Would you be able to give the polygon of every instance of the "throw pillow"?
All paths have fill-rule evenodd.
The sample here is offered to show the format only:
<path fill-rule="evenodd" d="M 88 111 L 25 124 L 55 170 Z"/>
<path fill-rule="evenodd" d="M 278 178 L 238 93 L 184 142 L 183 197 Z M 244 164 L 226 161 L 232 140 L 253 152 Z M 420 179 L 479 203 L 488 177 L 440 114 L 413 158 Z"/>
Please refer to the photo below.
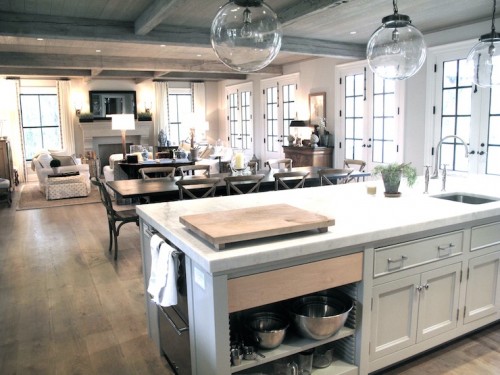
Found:
<path fill-rule="evenodd" d="M 60 160 L 61 164 L 61 166 L 69 166 L 76 165 L 76 163 L 73 157 L 71 156 L 54 156 L 54 159 L 56 159 Z"/>
<path fill-rule="evenodd" d="M 202 152 L 200 156 L 202 159 L 206 159 L 210 158 L 210 154 L 211 155 L 213 150 L 212 146 L 207 146 L 203 152 Z"/>
<path fill-rule="evenodd" d="M 43 168 L 50 168 L 50 162 L 53 158 L 52 157 L 49 153 L 41 153 L 37 158 L 38 161 L 42 167 Z"/>

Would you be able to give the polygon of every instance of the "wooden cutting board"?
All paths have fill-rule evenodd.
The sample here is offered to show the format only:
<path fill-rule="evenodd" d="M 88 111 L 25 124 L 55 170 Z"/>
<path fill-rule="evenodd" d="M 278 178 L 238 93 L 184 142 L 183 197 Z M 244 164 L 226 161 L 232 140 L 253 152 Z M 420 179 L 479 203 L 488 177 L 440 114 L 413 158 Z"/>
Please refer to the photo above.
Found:
<path fill-rule="evenodd" d="M 238 209 L 191 215 L 181 216 L 179 219 L 186 227 L 211 243 L 219 250 L 224 249 L 226 244 L 241 241 L 255 239 L 316 229 L 320 232 L 326 232 L 329 226 L 336 224 L 334 219 L 286 204 L 275 204 L 266 206 Z"/>

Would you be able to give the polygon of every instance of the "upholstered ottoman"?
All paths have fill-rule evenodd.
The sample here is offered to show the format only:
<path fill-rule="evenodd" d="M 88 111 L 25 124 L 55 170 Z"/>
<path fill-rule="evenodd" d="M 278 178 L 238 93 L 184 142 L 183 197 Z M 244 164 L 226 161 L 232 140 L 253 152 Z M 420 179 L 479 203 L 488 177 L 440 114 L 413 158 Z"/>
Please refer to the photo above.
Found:
<path fill-rule="evenodd" d="M 52 177 L 47 177 L 46 188 L 46 199 L 49 200 L 78 197 L 84 197 L 88 196 L 87 187 L 84 180 L 84 176 L 78 175 L 74 176 Z"/>
<path fill-rule="evenodd" d="M 0 201 L 5 200 L 10 208 L 12 200 L 11 197 L 10 180 L 6 179 L 0 178 Z"/>

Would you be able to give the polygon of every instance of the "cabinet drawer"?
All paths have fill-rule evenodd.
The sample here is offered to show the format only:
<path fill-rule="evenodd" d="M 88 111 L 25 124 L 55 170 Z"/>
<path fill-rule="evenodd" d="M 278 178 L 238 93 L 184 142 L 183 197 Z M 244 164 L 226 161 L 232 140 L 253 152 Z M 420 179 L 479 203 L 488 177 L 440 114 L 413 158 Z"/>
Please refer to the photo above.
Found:
<path fill-rule="evenodd" d="M 481 249 L 487 247 L 495 245 L 500 245 L 500 223 L 497 222 L 472 228 L 471 239 L 471 251 L 476 251 Z"/>
<path fill-rule="evenodd" d="M 261 273 L 228 280 L 228 309 L 230 313 L 292 298 L 311 293 L 336 287 L 342 285 L 360 281 L 362 276 L 363 253 L 353 254 L 281 269 Z"/>
<path fill-rule="evenodd" d="M 374 277 L 414 267 L 423 264 L 447 258 L 462 253 L 463 237 L 463 232 L 461 231 L 400 244 L 381 248 L 375 250 L 374 261 Z"/>

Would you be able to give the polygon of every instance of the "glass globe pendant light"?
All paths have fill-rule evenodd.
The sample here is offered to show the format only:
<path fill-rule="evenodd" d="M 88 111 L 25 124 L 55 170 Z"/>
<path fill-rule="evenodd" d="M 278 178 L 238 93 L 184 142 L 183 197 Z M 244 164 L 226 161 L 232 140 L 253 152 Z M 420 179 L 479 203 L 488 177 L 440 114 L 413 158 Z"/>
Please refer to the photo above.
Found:
<path fill-rule="evenodd" d="M 372 35 L 367 45 L 367 55 L 368 63 L 372 71 L 379 76 L 386 79 L 395 79 L 404 80 L 416 74 L 422 66 L 426 57 L 426 46 L 422 33 L 412 25 L 409 16 L 398 13 L 397 0 L 393 0 L 393 4 L 394 14 L 387 16 L 382 19 L 382 24 Z"/>
<path fill-rule="evenodd" d="M 211 44 L 220 61 L 229 67 L 240 72 L 254 72 L 266 67 L 278 54 L 281 47 L 282 35 L 281 25 L 275 12 L 261 0 L 231 0 L 219 9 L 212 23 L 211 30 Z"/>
<path fill-rule="evenodd" d="M 493 0 L 493 11 L 491 32 L 480 37 L 479 42 L 473 47 L 468 56 L 468 61 L 473 64 L 473 83 L 482 87 L 491 87 L 495 85 L 500 85 L 500 34 L 495 32 L 495 22 L 496 0 Z"/>

